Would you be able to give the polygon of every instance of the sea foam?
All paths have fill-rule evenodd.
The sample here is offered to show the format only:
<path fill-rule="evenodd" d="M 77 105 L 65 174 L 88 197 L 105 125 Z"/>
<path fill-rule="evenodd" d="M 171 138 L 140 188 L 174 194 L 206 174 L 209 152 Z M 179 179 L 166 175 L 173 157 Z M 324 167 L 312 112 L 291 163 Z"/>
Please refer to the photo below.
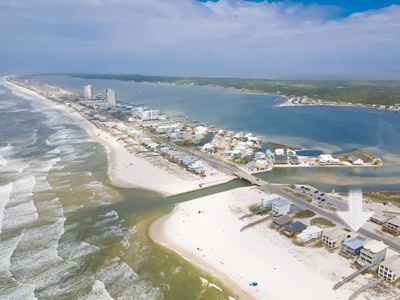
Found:
<path fill-rule="evenodd" d="M 2 226 L 4 215 L 5 206 L 6 206 L 10 198 L 11 190 L 12 192 L 13 184 L 11 183 L 8 184 L 3 186 L 0 186 L 0 235 L 2 231 Z"/>

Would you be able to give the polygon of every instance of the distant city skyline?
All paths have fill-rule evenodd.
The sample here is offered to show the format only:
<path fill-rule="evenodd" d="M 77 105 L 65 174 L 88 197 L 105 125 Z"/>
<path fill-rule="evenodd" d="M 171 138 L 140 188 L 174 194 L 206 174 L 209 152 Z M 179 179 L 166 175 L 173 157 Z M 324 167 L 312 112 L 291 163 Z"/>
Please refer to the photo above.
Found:
<path fill-rule="evenodd" d="M 400 1 L 347 1 L 311 0 L 295 1 L 226 0 L 213 1 L 197 0 L 148 0 L 144 1 L 112 0 L 76 0 L 57 2 L 46 0 L 34 0 L 22 2 L 5 0 L 0 3 L 0 36 L 2 43 L 0 50 L 0 71 L 1 75 L 14 74 L 62 72 L 67 73 L 117 73 L 174 76 L 240 77 L 295 79 L 400 79 Z"/>

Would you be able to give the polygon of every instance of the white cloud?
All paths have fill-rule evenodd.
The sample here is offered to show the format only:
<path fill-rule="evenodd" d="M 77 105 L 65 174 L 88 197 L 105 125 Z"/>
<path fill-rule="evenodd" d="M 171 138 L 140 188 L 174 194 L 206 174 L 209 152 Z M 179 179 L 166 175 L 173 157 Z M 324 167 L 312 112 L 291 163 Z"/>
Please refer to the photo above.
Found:
<path fill-rule="evenodd" d="M 0 35 L 7 45 L 0 54 L 12 55 L 13 50 L 25 44 L 32 58 L 40 52 L 45 52 L 54 57 L 59 56 L 66 60 L 90 60 L 94 65 L 97 59 L 99 64 L 105 59 L 111 59 L 115 69 L 111 71 L 131 72 L 206 75 L 241 76 L 270 76 L 275 74 L 306 73 L 348 73 L 400 70 L 400 62 L 398 50 L 400 45 L 400 7 L 395 5 L 386 8 L 354 14 L 344 19 L 337 19 L 338 7 L 264 2 L 258 3 L 222 0 L 216 3 L 212 2 L 202 3 L 192 0 L 153 0 L 139 1 L 117 0 L 74 0 L 58 3 L 48 0 L 32 0 L 22 8 L 4 5 L 0 12 Z M 109 71 L 99 69 L 94 71 Z"/>

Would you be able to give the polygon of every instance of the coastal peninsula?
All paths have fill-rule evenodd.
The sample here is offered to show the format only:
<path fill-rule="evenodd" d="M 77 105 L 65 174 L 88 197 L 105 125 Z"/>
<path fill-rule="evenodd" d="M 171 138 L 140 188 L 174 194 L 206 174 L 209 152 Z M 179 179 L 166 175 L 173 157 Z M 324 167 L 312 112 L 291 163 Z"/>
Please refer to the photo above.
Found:
<path fill-rule="evenodd" d="M 332 286 L 354 270 L 349 261 L 317 244 L 316 248 L 292 244 L 291 240 L 270 228 L 266 228 L 263 221 L 242 231 L 249 221 L 258 221 L 258 215 L 251 216 L 243 223 L 243 215 L 251 215 L 250 207 L 261 206 L 263 197 L 271 195 L 271 191 L 253 187 L 248 187 L 210 196 L 181 204 L 175 207 L 174 214 L 156 222 L 151 229 L 151 233 L 155 240 L 168 247 L 207 270 L 222 280 L 232 291 L 234 297 L 238 296 L 242 299 L 258 299 L 282 297 L 294 297 L 302 289 L 314 289 L 311 295 L 324 295 L 327 299 L 350 296 L 360 287 L 371 281 L 373 276 L 358 277 L 355 281 L 334 292 L 330 290 Z M 172 164 L 160 156 L 152 155 L 139 143 L 119 130 L 102 125 L 97 120 L 88 121 L 88 116 L 82 111 L 75 110 L 71 106 L 50 101 L 43 96 L 39 97 L 31 85 L 30 90 L 6 83 L 11 88 L 27 93 L 46 104 L 52 109 L 60 109 L 66 114 L 79 121 L 92 136 L 107 148 L 109 160 L 109 175 L 113 182 L 124 187 L 138 186 L 162 192 L 166 195 L 192 190 L 204 185 L 217 184 L 235 178 L 213 168 L 211 164 L 208 169 L 210 176 L 203 177 L 185 172 L 180 169 L 169 169 Z M 370 290 L 365 294 L 376 299 L 384 299 L 398 291 L 390 290 Z M 286 280 L 292 282 L 293 289 L 284 289 Z M 294 275 L 300 272 L 308 274 L 300 279 Z M 318 199 L 312 199 L 312 205 L 318 206 Z M 352 232 L 349 237 L 357 238 L 359 234 Z M 140 157 L 140 151 L 146 151 L 146 157 Z M 387 256 L 396 255 L 388 250 Z M 341 229 L 343 224 L 333 224 Z M 302 187 L 295 187 L 298 194 Z M 67 93 L 59 88 L 59 94 Z M 312 220 L 306 222 L 310 226 Z M 280 186 L 279 192 L 284 192 Z"/>

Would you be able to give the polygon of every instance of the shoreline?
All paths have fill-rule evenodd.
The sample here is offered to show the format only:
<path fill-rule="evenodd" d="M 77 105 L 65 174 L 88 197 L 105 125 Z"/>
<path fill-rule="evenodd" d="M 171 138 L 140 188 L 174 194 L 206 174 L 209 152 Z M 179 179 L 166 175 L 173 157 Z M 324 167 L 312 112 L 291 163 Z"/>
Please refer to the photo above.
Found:
<path fill-rule="evenodd" d="M 254 187 L 244 187 L 215 194 L 178 204 L 170 214 L 158 219 L 151 224 L 149 230 L 150 237 L 159 244 L 170 249 L 218 278 L 241 299 L 347 299 L 359 288 L 373 280 L 372 274 L 365 274 L 357 277 L 339 289 L 334 291 L 333 286 L 347 276 L 355 271 L 351 260 L 338 255 L 339 249 L 329 250 L 322 245 L 312 246 L 308 245 L 300 246 L 293 244 L 291 239 L 269 227 L 269 221 L 265 221 L 246 230 L 241 231 L 242 226 L 258 219 L 252 216 L 244 221 L 239 219 L 242 215 L 249 213 L 249 207 L 257 203 L 260 204 L 263 193 Z M 386 291 L 371 289 L 363 292 L 357 299 L 386 299 L 399 291 L 396 287 L 390 288 L 386 285 Z M 254 281 L 258 283 L 256 287 L 248 285 Z M 389 249 L 388 257 L 394 252 Z M 309 223 L 302 218 L 301 222 Z M 351 235 L 358 236 L 357 232 Z M 291 288 L 287 288 L 289 283 Z"/>
<path fill-rule="evenodd" d="M 168 239 L 163 230 L 168 223 L 170 219 L 179 208 L 179 204 L 174 206 L 174 210 L 172 212 L 157 219 L 150 224 L 149 231 L 149 235 L 152 240 L 156 243 L 174 252 L 197 267 L 214 277 L 222 283 L 229 291 L 233 293 L 233 297 L 243 299 L 254 300 L 258 299 L 246 293 L 241 289 L 239 285 L 226 274 L 222 272 L 212 264 L 198 258 L 195 253 L 193 253 L 189 250 L 181 245 L 177 243 L 173 243 Z"/>
<path fill-rule="evenodd" d="M 218 172 L 214 175 L 203 178 L 190 174 L 176 166 L 175 166 L 161 158 L 153 163 L 130 152 L 124 145 L 119 142 L 117 137 L 113 136 L 113 132 L 107 131 L 96 126 L 76 110 L 42 96 L 35 91 L 12 82 L 2 77 L 1 81 L 3 85 L 10 89 L 33 97 L 49 109 L 55 109 L 59 111 L 64 115 L 78 121 L 80 126 L 88 133 L 91 138 L 99 143 L 104 147 L 107 154 L 108 162 L 108 175 L 111 181 L 115 186 L 131 188 L 143 188 L 158 192 L 166 196 L 170 196 L 200 189 L 199 185 L 201 184 L 207 187 L 220 184 L 231 181 L 233 177 Z M 35 101 L 30 98 L 29 101 Z"/>

